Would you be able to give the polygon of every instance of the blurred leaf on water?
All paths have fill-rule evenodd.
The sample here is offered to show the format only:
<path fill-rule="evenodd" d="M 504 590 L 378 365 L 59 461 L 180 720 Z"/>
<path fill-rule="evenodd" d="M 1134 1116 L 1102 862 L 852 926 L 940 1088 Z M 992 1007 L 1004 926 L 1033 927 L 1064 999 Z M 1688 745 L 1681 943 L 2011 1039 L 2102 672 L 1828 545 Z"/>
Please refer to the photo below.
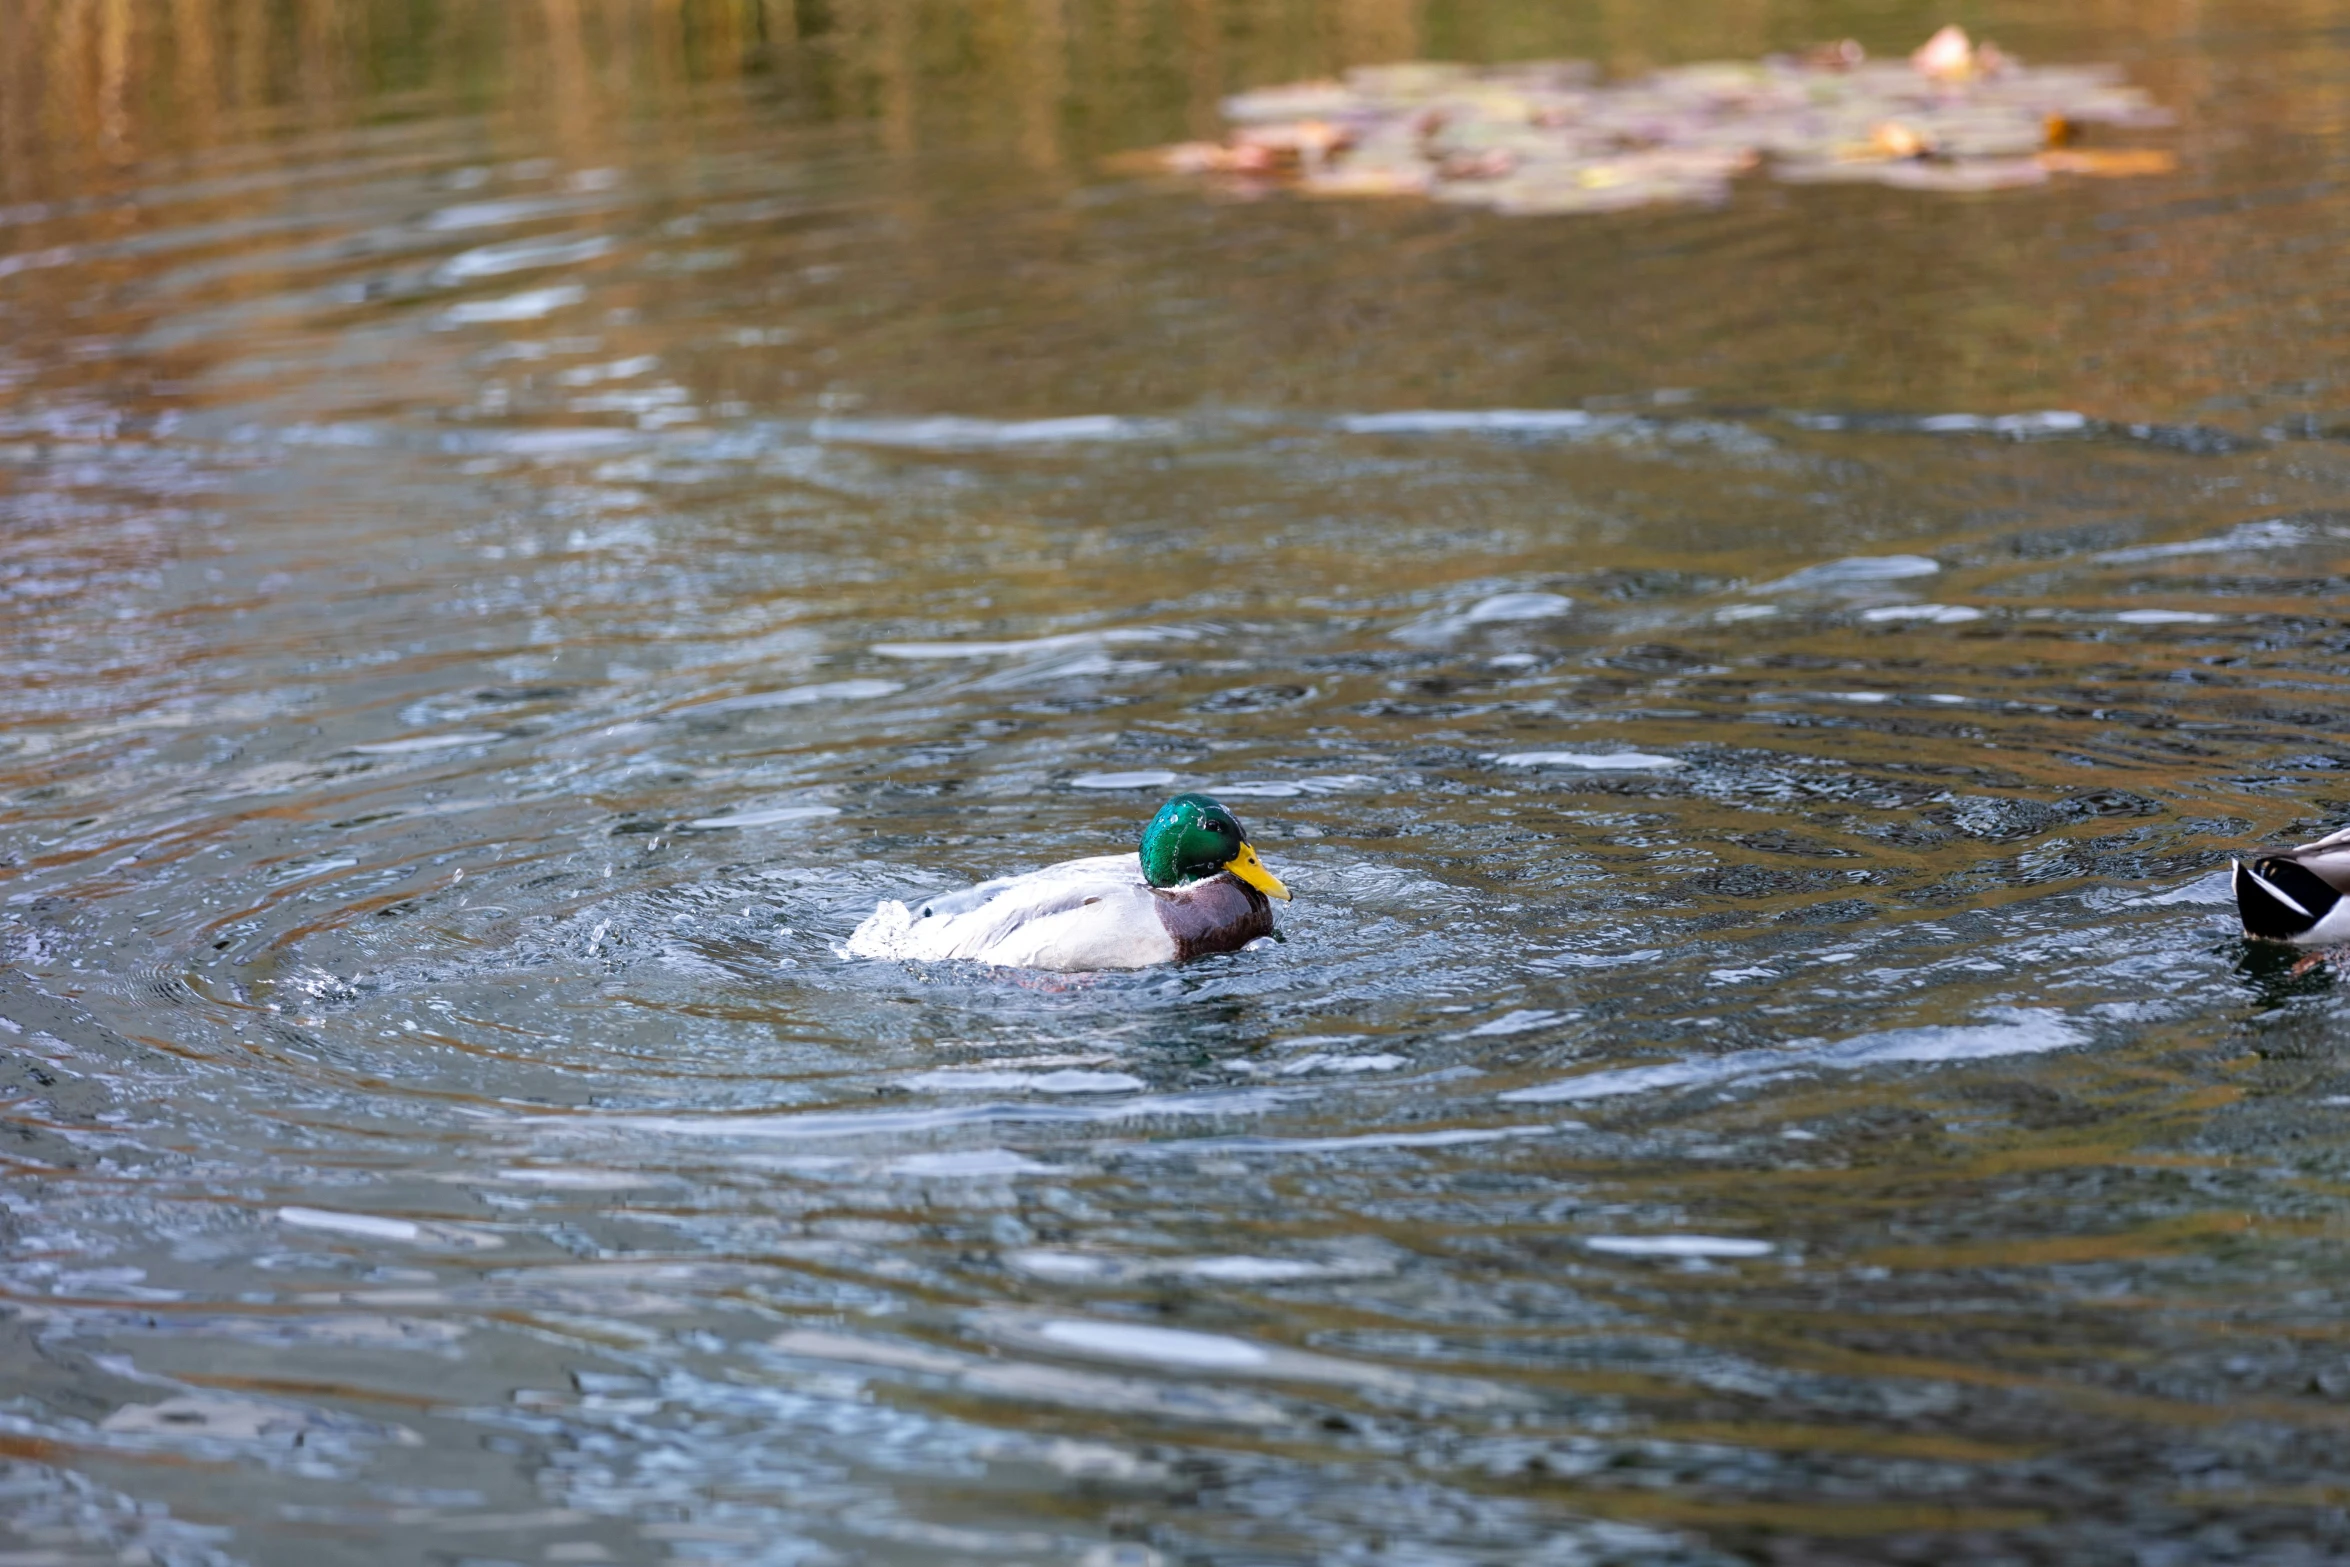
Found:
<path fill-rule="evenodd" d="M 2176 160 L 2162 149 L 2055 150 L 2087 123 L 2134 129 L 2169 123 L 2150 97 L 2102 68 L 2028 67 L 1948 26 L 1904 62 L 1871 62 L 1856 41 L 1750 62 L 1702 62 L 1602 84 L 1584 62 L 1538 61 L 1480 69 L 1431 61 L 1353 69 L 1343 81 L 1308 81 L 1243 92 L 1222 105 L 1234 128 L 1224 143 L 1187 142 L 1161 150 L 1160 165 L 1172 173 L 1213 176 L 1241 193 L 1290 185 L 1313 196 L 1429 196 L 1517 215 L 1608 211 L 1655 202 L 1721 202 L 1733 178 L 1766 163 L 1782 181 L 1859 181 L 1933 192 L 1985 191 L 2044 183 L 2052 173 L 2122 176 L 2171 172 Z"/>

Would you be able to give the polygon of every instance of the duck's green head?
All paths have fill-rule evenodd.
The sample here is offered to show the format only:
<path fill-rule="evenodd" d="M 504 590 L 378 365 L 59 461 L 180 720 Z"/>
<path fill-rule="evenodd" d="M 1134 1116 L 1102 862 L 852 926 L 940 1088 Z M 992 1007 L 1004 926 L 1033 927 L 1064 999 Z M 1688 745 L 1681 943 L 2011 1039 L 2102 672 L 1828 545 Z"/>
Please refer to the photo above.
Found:
<path fill-rule="evenodd" d="M 1171 888 L 1226 872 L 1273 898 L 1288 900 L 1291 895 L 1281 881 L 1262 864 L 1237 818 L 1212 798 L 1198 793 L 1184 793 L 1167 800 L 1143 831 L 1139 853 L 1146 881 L 1153 887 Z"/>

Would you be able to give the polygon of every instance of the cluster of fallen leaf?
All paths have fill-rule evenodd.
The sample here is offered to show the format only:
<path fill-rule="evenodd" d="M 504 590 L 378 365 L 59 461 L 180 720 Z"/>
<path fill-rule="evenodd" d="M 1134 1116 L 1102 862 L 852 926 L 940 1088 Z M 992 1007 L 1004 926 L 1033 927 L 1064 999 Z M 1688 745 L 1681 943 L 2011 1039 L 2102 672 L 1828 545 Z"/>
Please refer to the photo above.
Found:
<path fill-rule="evenodd" d="M 1483 68 L 1421 62 L 1354 69 L 1345 79 L 1263 88 L 1226 100 L 1223 111 L 1236 127 L 1225 142 L 1179 144 L 1147 155 L 1158 168 L 1214 177 L 1243 190 L 1283 187 L 1328 197 L 1418 195 L 1523 214 L 1607 211 L 1651 202 L 1722 200 L 1733 177 L 1767 161 L 1776 178 L 1793 181 L 1867 181 L 1921 190 L 1974 191 L 2037 184 L 2057 173 L 2120 176 L 2169 172 L 2175 160 L 2161 149 L 2093 149 L 2075 145 L 2084 125 L 2141 128 L 2170 123 L 2146 95 L 2106 67 L 2028 67 L 1948 26 L 1904 61 L 1873 62 L 1850 40 L 1795 56 L 1683 66 L 1608 85 L 1584 62 L 1538 62 Z"/>

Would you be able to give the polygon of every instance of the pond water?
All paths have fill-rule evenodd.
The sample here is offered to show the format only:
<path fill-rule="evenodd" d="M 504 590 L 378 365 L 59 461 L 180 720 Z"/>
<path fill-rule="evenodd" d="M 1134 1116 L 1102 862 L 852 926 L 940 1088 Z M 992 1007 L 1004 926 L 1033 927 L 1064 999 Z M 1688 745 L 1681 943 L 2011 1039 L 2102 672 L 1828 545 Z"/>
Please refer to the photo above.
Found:
<path fill-rule="evenodd" d="M 2220 874 L 2231 851 L 2350 816 L 2343 252 L 2350 62 L 2332 12 L 2273 3 L 1972 9 L 1962 18 L 2029 60 L 2117 62 L 2179 115 L 2177 176 L 1967 196 L 1741 181 L 1725 206 L 1530 220 L 1416 203 L 1221 202 L 1102 159 L 1213 127 L 1218 92 L 1380 58 L 1590 56 L 1615 72 L 1854 35 L 1884 54 L 1950 18 L 1917 6 L 1123 3 L 174 7 L 9 0 L 0 20 L 0 1159 L 0 1561 L 32 1563 L 2298 1563 L 2350 1555 L 2350 1080 L 2338 983 L 2241 942 Z M 1078 977 L 848 961 L 844 937 L 876 901 L 1120 847 L 1175 787 L 1217 792 L 1295 891 L 1278 945 L 1170 970 Z"/>

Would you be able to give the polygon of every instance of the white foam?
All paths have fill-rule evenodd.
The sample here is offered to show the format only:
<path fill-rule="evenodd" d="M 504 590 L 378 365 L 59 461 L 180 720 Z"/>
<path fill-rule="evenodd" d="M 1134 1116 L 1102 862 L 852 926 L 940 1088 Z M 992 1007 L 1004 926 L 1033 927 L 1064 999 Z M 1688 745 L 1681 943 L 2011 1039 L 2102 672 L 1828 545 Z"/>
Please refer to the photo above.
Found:
<path fill-rule="evenodd" d="M 565 284 L 524 291 L 494 299 L 461 302 L 444 311 L 439 319 L 444 325 L 501 324 L 536 320 L 584 301 L 587 291 L 578 284 Z"/>
<path fill-rule="evenodd" d="M 1140 1091 L 1148 1086 L 1142 1079 L 1126 1073 L 1062 1069 L 1037 1076 L 1030 1085 L 1035 1091 L 1050 1094 L 1084 1094 Z"/>
<path fill-rule="evenodd" d="M 24 252 L 0 258 L 0 279 L 22 271 L 66 265 L 77 259 L 82 253 L 73 247 L 59 246 L 36 251 Z"/>
<path fill-rule="evenodd" d="M 1093 442 L 1115 442 L 1169 436 L 1175 428 L 1165 421 L 1128 419 L 1107 414 L 1020 421 L 1005 421 L 951 416 L 899 419 L 819 419 L 809 431 L 816 441 L 923 448 L 964 448 Z"/>
<path fill-rule="evenodd" d="M 1482 1024 L 1468 1031 L 1470 1037 L 1506 1036 L 1531 1031 L 1549 1026 L 1560 1020 L 1561 1015 L 1558 1011 L 1543 1009 L 1518 1009 Z"/>
<path fill-rule="evenodd" d="M 1983 432 L 2022 438 L 2080 433 L 2091 427 L 2087 415 L 2071 410 L 2043 410 L 1989 417 L 1963 413 L 1928 416 L 1917 420 L 1915 428 L 1926 433 L 1966 433 Z"/>
<path fill-rule="evenodd" d="M 1042 1073 L 1011 1070 L 949 1069 L 921 1072 L 901 1080 L 906 1087 L 922 1091 L 942 1092 L 1036 1092 L 1050 1094 L 1084 1094 L 1140 1091 L 1148 1086 L 1142 1079 L 1127 1073 L 1064 1069 Z"/>
<path fill-rule="evenodd" d="M 1506 767 L 1564 767 L 1594 771 L 1672 770 L 1685 765 L 1675 758 L 1638 752 L 1590 753 L 1555 751 L 1489 754 L 1487 760 Z"/>
<path fill-rule="evenodd" d="M 1919 621 L 1931 624 L 1961 624 L 1984 618 L 1986 612 L 1973 606 L 1929 604 L 1882 606 L 1863 611 L 1860 618 L 1869 623 Z"/>
<path fill-rule="evenodd" d="M 414 1241 L 422 1237 L 422 1228 L 412 1221 L 296 1206 L 279 1207 L 276 1216 L 280 1222 L 298 1228 L 380 1240 Z"/>
<path fill-rule="evenodd" d="M 150 1405 L 124 1405 L 101 1420 L 99 1429 L 113 1435 L 176 1441 L 205 1440 L 291 1446 L 327 1422 L 318 1411 L 241 1398 L 174 1396 Z M 25 1566 L 93 1559 L 41 1551 L 25 1553 L 11 1552 L 1 1560 Z"/>
<path fill-rule="evenodd" d="M 454 255 L 434 271 L 433 280 L 445 286 L 514 271 L 574 264 L 599 257 L 613 249 L 613 240 L 603 236 L 588 236 L 572 240 L 534 239 L 480 247 Z"/>
<path fill-rule="evenodd" d="M 547 428 L 469 433 L 460 449 L 469 448 L 556 460 L 596 450 L 638 445 L 642 438 L 633 432 L 605 427 L 583 427 L 575 428 Z"/>
<path fill-rule="evenodd" d="M 1220 1116 L 1268 1112 L 1288 1102 L 1299 1090 L 1267 1087 L 1232 1091 L 1149 1095 L 1091 1103 L 1049 1103 L 998 1102 L 873 1111 L 823 1110 L 782 1114 L 707 1115 L 645 1114 L 574 1115 L 543 1123 L 544 1134 L 573 1136 L 612 1131 L 670 1137 L 695 1137 L 789 1142 L 865 1138 L 925 1132 L 988 1122 L 1100 1122 L 1172 1116 Z"/>
<path fill-rule="evenodd" d="M 918 1073 L 900 1080 L 902 1086 L 916 1091 L 987 1092 L 1024 1089 L 1031 1081 L 1034 1074 L 1019 1071 L 976 1069 L 943 1069 Z"/>
<path fill-rule="evenodd" d="M 2093 557 L 2099 563 L 2122 564 L 2196 555 L 2295 547 L 2312 541 L 2313 533 L 2308 527 L 2281 518 L 2245 523 L 2217 536 L 2172 543 L 2138 546 L 2103 552 Z"/>
<path fill-rule="evenodd" d="M 1646 1257 L 1699 1258 L 1750 1258 L 1768 1255 L 1776 1249 L 1772 1243 L 1755 1239 L 1677 1233 L 1669 1234 L 1629 1236 L 1590 1236 L 1583 1239 L 1584 1246 L 1591 1250 L 1614 1255 Z"/>
<path fill-rule="evenodd" d="M 693 829 L 710 830 L 766 826 L 842 815 L 840 808 L 826 805 L 800 805 L 739 813 L 735 815 L 694 819 L 685 824 Z"/>
<path fill-rule="evenodd" d="M 1236 1060 L 1227 1063 L 1230 1070 L 1253 1075 L 1276 1076 L 1300 1076 L 1314 1074 L 1354 1075 L 1392 1071 L 1409 1064 L 1407 1057 L 1388 1053 L 1354 1055 L 1316 1051 L 1282 1061 Z"/>
<path fill-rule="evenodd" d="M 432 233 L 509 225 L 569 210 L 576 204 L 558 198 L 540 197 L 521 197 L 458 203 L 435 210 L 425 219 L 424 228 Z"/>
<path fill-rule="evenodd" d="M 1004 1254 L 1004 1263 L 1017 1272 L 1055 1281 L 1113 1283 L 1172 1277 L 1228 1283 L 1274 1283 L 1360 1275 L 1373 1269 L 1249 1255 L 1217 1255 L 1201 1257 L 1132 1257 L 1046 1248 L 1027 1248 Z"/>
<path fill-rule="evenodd" d="M 1394 634 L 1398 640 L 1417 643 L 1441 642 L 1476 626 L 1535 622 L 1558 618 L 1573 612 L 1573 601 L 1561 594 L 1539 591 L 1516 591 L 1491 595 L 1457 611 L 1433 612 L 1398 629 Z"/>
<path fill-rule="evenodd" d="M 1443 1129 L 1420 1132 L 1380 1133 L 1301 1138 L 1241 1136 L 1159 1141 L 1128 1150 L 1129 1156 L 1143 1157 L 1205 1153 L 1307 1154 L 1367 1150 L 1445 1148 L 1547 1136 L 1562 1130 L 1581 1130 L 1580 1122 L 1549 1125 Z"/>
<path fill-rule="evenodd" d="M 1318 1073 L 1352 1075 L 1393 1071 L 1407 1064 L 1407 1057 L 1393 1054 L 1346 1055 L 1312 1052 L 1271 1069 L 1274 1075 L 1294 1076 Z"/>
<path fill-rule="evenodd" d="M 1072 1280 L 1116 1279 L 1126 1274 L 1131 1268 L 1124 1260 L 1105 1256 L 1045 1248 L 1024 1248 L 1003 1254 L 1003 1262 L 1012 1270 L 1047 1279 Z"/>
<path fill-rule="evenodd" d="M 607 381 L 632 379 L 649 373 L 658 368 L 660 361 L 656 354 L 641 354 L 603 363 L 572 367 L 555 376 L 556 384 L 569 387 L 588 386 Z"/>
<path fill-rule="evenodd" d="M 438 735 L 416 736 L 393 740 L 354 745 L 346 748 L 348 752 L 371 755 L 394 755 L 420 753 L 490 743 L 505 737 L 497 732 L 475 731 L 460 731 Z"/>
<path fill-rule="evenodd" d="M 1505 1092 L 1497 1097 L 1504 1103 L 1577 1103 L 1662 1089 L 1675 1088 L 1712 1080 L 1716 1076 L 1701 1063 L 1668 1063 L 1652 1066 L 1596 1072 L 1554 1083 Z"/>
<path fill-rule="evenodd" d="M 1033 1161 L 1006 1149 L 988 1149 L 911 1155 L 884 1162 L 882 1171 L 891 1175 L 930 1178 L 985 1178 L 1049 1172 L 1055 1167 Z"/>
<path fill-rule="evenodd" d="M 1046 683 L 1106 676 L 1123 676 L 1147 673 L 1161 667 L 1154 661 L 1117 659 L 1098 649 L 1076 649 L 1041 659 L 1022 662 L 973 680 L 973 690 L 1006 690 Z"/>
<path fill-rule="evenodd" d="M 1627 952 L 1615 953 L 1590 953 L 1558 952 L 1533 960 L 1532 966 L 1537 968 L 1600 969 L 1623 967 L 1654 961 L 1664 955 L 1662 949 L 1638 949 Z"/>
<path fill-rule="evenodd" d="M 375 447 L 384 444 L 382 433 L 370 425 L 356 421 L 337 421 L 324 424 L 305 421 L 286 426 L 277 433 L 277 439 L 285 445 L 324 447 Z"/>
<path fill-rule="evenodd" d="M 1460 619 L 1467 625 L 1536 621 L 1561 617 L 1573 611 L 1574 601 L 1566 596 L 1550 592 L 1524 591 L 1494 595 L 1479 601 L 1464 612 Z"/>
<path fill-rule="evenodd" d="M 1190 1277 L 1225 1282 L 1283 1282 L 1325 1276 L 1334 1270 L 1319 1265 L 1288 1259 L 1234 1255 L 1189 1259 L 1178 1265 L 1176 1271 Z"/>
<path fill-rule="evenodd" d="M 986 658 L 1013 655 L 1034 655 L 1096 643 L 1145 642 L 1188 638 L 1191 633 L 1172 627 L 1141 627 L 1079 632 L 1022 640 L 943 642 L 895 642 L 875 644 L 871 650 L 881 656 L 906 660 L 945 660 Z"/>
<path fill-rule="evenodd" d="M 1344 774 L 1310 776 L 1292 780 L 1238 780 L 1215 785 L 1210 792 L 1218 797 L 1249 798 L 1291 798 L 1307 795 L 1319 795 L 1378 787 L 1381 780 L 1363 775 Z"/>
<path fill-rule="evenodd" d="M 2047 1052 L 2082 1043 L 2082 1035 L 2058 1012 L 2045 1009 L 2004 1009 L 2001 1022 L 1963 1026 L 1930 1026 L 1874 1032 L 1857 1036 L 1828 1048 L 1822 1059 L 1838 1066 L 1858 1066 L 1884 1062 L 1940 1062 L 1974 1060 Z"/>
<path fill-rule="evenodd" d="M 1160 788 L 1177 783 L 1178 774 L 1161 769 L 1083 774 L 1068 780 L 1070 787 L 1082 789 L 1109 791 Z"/>
<path fill-rule="evenodd" d="M 1338 429 L 1351 434 L 1526 433 L 1552 433 L 1584 429 L 1594 423 L 1594 416 L 1580 409 L 1494 409 L 1486 410 L 1414 410 L 1342 416 L 1333 422 Z"/>
<path fill-rule="evenodd" d="M 2217 614 L 2165 608 L 2146 608 L 2115 612 L 2110 618 L 2119 623 L 2145 625 L 2182 624 L 2208 624 L 2220 622 L 2225 618 Z"/>
<path fill-rule="evenodd" d="M 1086 1354 L 1158 1365 L 1205 1370 L 1237 1370 L 1263 1367 L 1272 1358 L 1265 1350 L 1246 1341 L 1224 1335 L 1085 1319 L 1057 1319 L 1044 1322 L 1037 1332 L 1045 1341 Z"/>
<path fill-rule="evenodd" d="M 569 1167 L 532 1166 L 503 1168 L 495 1172 L 495 1178 L 504 1182 L 586 1191 L 618 1190 L 663 1182 L 667 1177 L 638 1175 L 623 1171 Z"/>
<path fill-rule="evenodd" d="M 1807 567 L 1775 581 L 1748 590 L 1754 593 L 1766 593 L 1829 590 L 1859 587 L 1935 574 L 1941 570 L 1938 560 L 1908 553 L 1883 556 L 1854 556 Z"/>
<path fill-rule="evenodd" d="M 866 700 L 894 694 L 905 689 L 903 682 L 877 679 L 859 679 L 816 684 L 750 694 L 695 704 L 678 710 L 691 715 L 781 708 L 829 702 Z"/>

